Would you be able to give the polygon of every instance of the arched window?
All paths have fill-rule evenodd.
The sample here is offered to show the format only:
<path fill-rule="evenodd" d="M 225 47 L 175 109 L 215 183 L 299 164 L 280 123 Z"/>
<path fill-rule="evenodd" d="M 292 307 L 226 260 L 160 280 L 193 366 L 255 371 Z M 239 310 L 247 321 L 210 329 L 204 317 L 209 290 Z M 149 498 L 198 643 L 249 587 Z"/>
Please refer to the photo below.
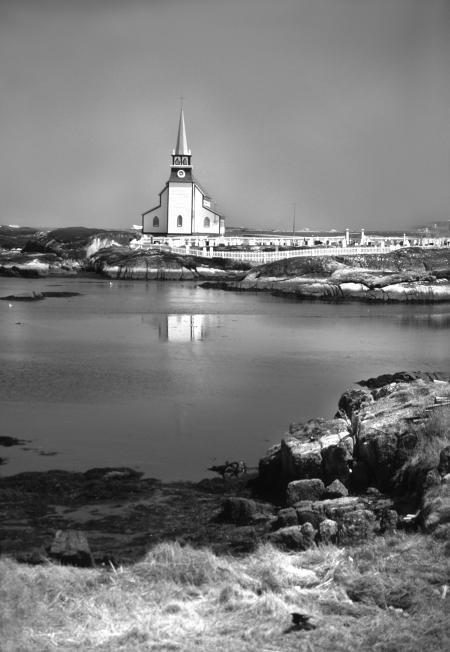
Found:
<path fill-rule="evenodd" d="M 160 224 L 159 219 L 156 215 L 153 219 L 153 227 L 159 227 Z"/>
<path fill-rule="evenodd" d="M 182 160 L 182 164 L 184 165 L 188 165 L 188 160 L 185 156 Z"/>
<path fill-rule="evenodd" d="M 174 161 L 175 166 L 176 165 L 180 165 L 180 163 L 181 159 L 178 157 L 176 157 Z"/>
<path fill-rule="evenodd" d="M 210 226 L 210 219 L 209 217 L 205 217 L 204 220 L 204 226 L 205 228 L 209 228 Z"/>
<path fill-rule="evenodd" d="M 181 215 L 178 215 L 177 220 L 177 227 L 182 227 L 183 223 L 183 219 Z"/>

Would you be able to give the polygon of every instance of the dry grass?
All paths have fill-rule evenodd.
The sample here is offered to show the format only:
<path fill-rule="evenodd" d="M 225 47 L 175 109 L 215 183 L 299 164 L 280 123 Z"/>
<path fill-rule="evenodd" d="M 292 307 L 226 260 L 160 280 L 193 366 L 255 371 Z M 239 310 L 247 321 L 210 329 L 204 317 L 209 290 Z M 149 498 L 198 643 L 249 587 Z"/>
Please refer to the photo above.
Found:
<path fill-rule="evenodd" d="M 448 597 L 443 596 L 450 581 L 450 564 L 443 554 L 443 544 L 421 534 L 380 539 L 375 543 L 349 550 L 329 546 L 295 554 L 281 552 L 270 546 L 262 546 L 254 554 L 240 558 L 217 556 L 207 550 L 198 550 L 172 543 L 157 546 L 140 562 L 130 567 L 105 570 L 85 570 L 51 565 L 28 567 L 5 558 L 0 560 L 2 614 L 0 624 L 3 652 L 43 652 L 47 650 L 162 651 L 181 651 L 268 652 L 324 650 L 379 650 L 383 651 L 444 650 L 450 638 L 450 629 L 447 619 Z M 310 615 L 317 628 L 310 631 L 290 630 L 292 610 Z"/>

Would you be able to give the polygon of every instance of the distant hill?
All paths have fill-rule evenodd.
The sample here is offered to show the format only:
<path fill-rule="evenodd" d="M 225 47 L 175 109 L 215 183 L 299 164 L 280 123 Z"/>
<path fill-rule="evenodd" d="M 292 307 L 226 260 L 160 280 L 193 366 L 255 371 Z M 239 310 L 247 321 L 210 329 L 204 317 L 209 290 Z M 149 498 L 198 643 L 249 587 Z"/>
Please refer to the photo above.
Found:
<path fill-rule="evenodd" d="M 22 249 L 30 238 L 36 233 L 38 232 L 38 229 L 29 227 L 19 227 L 0 225 L 0 249 Z"/>

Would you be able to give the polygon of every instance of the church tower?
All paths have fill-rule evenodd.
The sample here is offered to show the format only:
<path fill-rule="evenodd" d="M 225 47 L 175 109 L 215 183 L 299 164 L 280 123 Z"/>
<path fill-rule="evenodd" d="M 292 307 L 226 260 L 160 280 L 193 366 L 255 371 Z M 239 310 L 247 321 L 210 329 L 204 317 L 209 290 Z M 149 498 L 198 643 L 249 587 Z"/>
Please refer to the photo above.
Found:
<path fill-rule="evenodd" d="M 192 155 L 188 145 L 183 107 L 181 108 L 176 145 L 172 153 L 170 177 L 159 196 L 160 200 L 158 205 L 142 214 L 143 234 L 167 236 L 188 236 L 192 235 L 213 236 L 223 235 L 225 231 L 224 218 L 211 209 L 211 199 L 192 175 Z"/>

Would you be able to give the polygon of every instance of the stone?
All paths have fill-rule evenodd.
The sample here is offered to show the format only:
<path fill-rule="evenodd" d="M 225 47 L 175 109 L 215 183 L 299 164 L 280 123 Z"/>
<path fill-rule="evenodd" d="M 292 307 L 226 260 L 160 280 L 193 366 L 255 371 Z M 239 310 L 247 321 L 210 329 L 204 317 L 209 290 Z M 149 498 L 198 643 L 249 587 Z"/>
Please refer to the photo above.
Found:
<path fill-rule="evenodd" d="M 48 554 L 49 558 L 64 565 L 70 565 L 80 567 L 94 567 L 94 561 L 86 535 L 82 531 L 74 530 L 58 530 L 55 534 L 54 539 L 48 550 Z"/>
<path fill-rule="evenodd" d="M 353 414 L 353 426 L 355 438 L 354 456 L 358 466 L 363 463 L 367 482 L 386 493 L 398 488 L 398 472 L 411 457 L 416 446 L 420 446 L 422 438 L 426 436 L 427 420 L 424 416 L 427 408 L 435 405 L 437 400 L 449 393 L 450 387 L 448 380 L 437 378 L 437 374 L 428 374 L 413 372 L 401 372 L 391 375 L 386 375 L 360 382 L 371 392 L 374 401 L 362 404 L 357 414 Z M 441 457 L 439 471 L 443 476 L 447 462 L 446 452 Z"/>
<path fill-rule="evenodd" d="M 322 463 L 321 446 L 319 440 L 304 441 L 292 436 L 282 440 L 281 445 L 281 470 L 282 478 L 286 484 L 294 480 L 303 479 L 320 478 L 322 474 Z"/>
<path fill-rule="evenodd" d="M 44 295 L 40 292 L 31 291 L 29 292 L 25 292 L 17 294 L 9 295 L 0 298 L 0 300 L 11 301 L 39 301 L 44 299 Z"/>
<path fill-rule="evenodd" d="M 295 525 L 299 524 L 298 523 L 297 511 L 294 508 L 290 507 L 289 508 L 281 509 L 278 513 L 278 517 L 275 525 L 277 529 L 280 528 Z"/>
<path fill-rule="evenodd" d="M 302 424 L 291 423 L 288 435 L 281 441 L 281 470 L 286 482 L 298 479 L 322 478 L 323 470 L 323 459 L 322 452 L 331 446 L 338 446 L 345 439 L 350 436 L 348 419 L 336 418 L 334 419 L 312 419 Z M 350 441 L 347 446 L 353 446 Z"/>
<path fill-rule="evenodd" d="M 321 521 L 325 518 L 318 510 L 313 510 L 312 507 L 309 509 L 297 509 L 297 519 L 299 524 L 302 525 L 308 523 L 310 523 L 314 528 L 318 529 Z"/>
<path fill-rule="evenodd" d="M 340 520 L 340 525 L 338 541 L 342 545 L 351 545 L 365 541 L 372 538 L 374 534 L 376 522 L 374 514 L 370 510 L 362 509 L 359 509 L 343 514 Z"/>
<path fill-rule="evenodd" d="M 0 436 L 0 446 L 5 447 L 10 447 L 14 446 L 23 445 L 28 442 L 24 441 L 26 440 L 21 440 L 13 437 L 7 436 Z"/>
<path fill-rule="evenodd" d="M 227 521 L 239 525 L 250 525 L 262 520 L 266 520 L 269 516 L 269 507 L 250 499 L 237 497 L 229 497 L 224 502 L 222 516 Z"/>
<path fill-rule="evenodd" d="M 325 496 L 328 498 L 332 498 L 347 497 L 349 492 L 346 487 L 340 480 L 336 479 L 325 488 Z"/>
<path fill-rule="evenodd" d="M 374 400 L 369 389 L 362 387 L 354 387 L 345 391 L 340 397 L 338 405 L 339 410 L 343 410 L 349 419 L 351 420 L 354 415 L 358 413 L 363 406 L 373 403 Z"/>
<path fill-rule="evenodd" d="M 304 538 L 305 544 L 308 548 L 312 547 L 315 543 L 315 538 L 317 534 L 317 530 L 313 526 L 311 523 L 308 522 L 301 525 L 301 532 Z"/>
<path fill-rule="evenodd" d="M 290 526 L 279 530 L 270 534 L 267 539 L 274 544 L 288 550 L 306 550 L 314 544 L 313 536 L 314 528 L 302 526 Z"/>
<path fill-rule="evenodd" d="M 322 513 L 329 518 L 334 519 L 335 517 L 339 517 L 349 512 L 352 512 L 363 507 L 363 506 L 359 497 L 341 497 L 343 498 L 326 499 L 312 506 L 316 508 Z"/>
<path fill-rule="evenodd" d="M 324 519 L 319 526 L 319 533 L 320 539 L 323 543 L 328 544 L 337 542 L 338 529 L 338 525 L 336 521 L 329 519 Z"/>
<path fill-rule="evenodd" d="M 388 428 L 386 432 L 378 432 L 369 439 L 365 440 L 361 449 L 362 453 L 362 459 L 367 462 L 368 467 L 370 468 L 375 479 L 377 487 L 384 491 L 388 491 L 392 488 L 391 481 L 394 474 L 397 469 L 396 460 L 398 444 L 397 434 L 394 432 L 390 432 Z"/>
<path fill-rule="evenodd" d="M 288 484 L 286 492 L 286 498 L 287 504 L 291 506 L 300 501 L 307 500 L 313 500 L 311 501 L 319 500 L 325 494 L 325 487 L 322 480 L 316 478 L 312 479 L 308 479 L 296 480 Z"/>

